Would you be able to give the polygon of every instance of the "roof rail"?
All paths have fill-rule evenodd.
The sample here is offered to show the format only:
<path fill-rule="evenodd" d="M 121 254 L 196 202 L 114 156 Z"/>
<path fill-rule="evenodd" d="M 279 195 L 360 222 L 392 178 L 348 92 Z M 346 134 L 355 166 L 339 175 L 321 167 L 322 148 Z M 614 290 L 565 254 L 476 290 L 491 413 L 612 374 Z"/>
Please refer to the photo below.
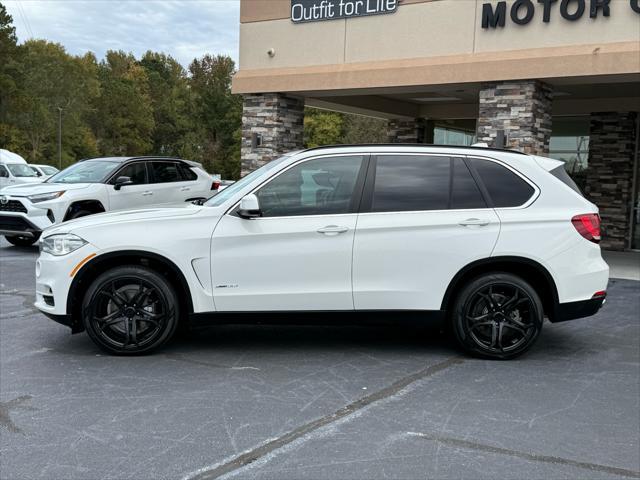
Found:
<path fill-rule="evenodd" d="M 528 156 L 528 154 L 516 150 L 495 148 L 480 146 L 441 145 L 437 144 L 404 143 L 403 143 L 365 143 L 361 144 L 343 144 L 327 145 L 304 149 L 304 152 L 335 148 L 348 147 L 426 147 L 435 148 L 458 149 L 463 149 L 481 151 L 494 151 L 518 154 Z"/>

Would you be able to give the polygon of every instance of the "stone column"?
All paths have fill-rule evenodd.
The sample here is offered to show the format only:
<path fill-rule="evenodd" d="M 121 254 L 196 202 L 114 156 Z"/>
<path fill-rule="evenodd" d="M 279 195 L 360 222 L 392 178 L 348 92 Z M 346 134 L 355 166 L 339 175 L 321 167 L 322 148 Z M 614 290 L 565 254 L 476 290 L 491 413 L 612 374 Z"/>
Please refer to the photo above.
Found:
<path fill-rule="evenodd" d="M 285 153 L 302 148 L 303 142 L 304 100 L 287 96 L 279 93 L 266 93 L 244 95 L 242 122 L 241 164 L 241 175 L 243 176 Z"/>
<path fill-rule="evenodd" d="M 424 127 L 421 119 L 392 119 L 388 121 L 387 128 L 388 143 L 422 143 L 424 135 Z"/>
<path fill-rule="evenodd" d="M 586 173 L 585 195 L 599 207 L 604 229 L 602 247 L 615 250 L 623 250 L 627 248 L 630 229 L 630 211 L 633 192 L 632 191 L 635 142 L 635 124 L 638 114 L 631 112 L 591 113 L 588 166 Z"/>
<path fill-rule="evenodd" d="M 487 143 L 492 147 L 496 147 L 496 138 L 500 129 L 504 132 L 505 140 L 504 148 L 517 150 L 528 154 L 547 155 L 548 151 L 552 125 L 552 89 L 549 85 L 537 80 L 525 80 L 523 81 L 496 82 L 484 84 L 479 94 L 479 116 L 477 126 L 477 141 Z"/>

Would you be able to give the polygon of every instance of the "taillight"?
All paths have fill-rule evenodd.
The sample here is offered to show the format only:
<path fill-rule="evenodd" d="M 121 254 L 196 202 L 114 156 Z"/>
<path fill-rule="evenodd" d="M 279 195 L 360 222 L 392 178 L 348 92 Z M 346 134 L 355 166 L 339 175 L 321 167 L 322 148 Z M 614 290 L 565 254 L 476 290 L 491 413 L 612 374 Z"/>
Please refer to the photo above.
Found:
<path fill-rule="evenodd" d="M 218 190 L 219 186 L 220 186 L 221 182 L 217 180 L 214 180 L 212 183 L 211 190 Z"/>
<path fill-rule="evenodd" d="M 572 223 L 578 232 L 586 239 L 595 243 L 599 243 L 601 239 L 601 230 L 600 226 L 601 222 L 599 214 L 580 214 L 582 215 L 577 215 L 572 218 Z"/>

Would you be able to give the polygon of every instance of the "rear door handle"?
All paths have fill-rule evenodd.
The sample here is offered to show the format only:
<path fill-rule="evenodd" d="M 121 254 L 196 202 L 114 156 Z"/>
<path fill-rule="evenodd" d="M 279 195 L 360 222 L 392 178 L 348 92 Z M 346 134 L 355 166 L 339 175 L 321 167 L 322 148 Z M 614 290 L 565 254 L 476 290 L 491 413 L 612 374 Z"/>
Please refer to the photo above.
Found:
<path fill-rule="evenodd" d="M 189 191 L 190 189 L 190 187 L 181 187 L 181 189 L 179 190 L 184 191 Z"/>
<path fill-rule="evenodd" d="M 349 229 L 348 227 L 332 225 L 331 225 L 323 227 L 317 230 L 318 233 L 324 234 L 328 236 L 334 236 L 343 233 L 347 232 Z"/>
<path fill-rule="evenodd" d="M 153 192 L 151 191 L 146 191 L 142 193 L 142 196 L 149 196 L 153 195 Z"/>
<path fill-rule="evenodd" d="M 483 219 L 474 218 L 470 218 L 460 222 L 459 225 L 464 226 L 485 226 L 489 224 L 490 222 L 489 220 Z"/>

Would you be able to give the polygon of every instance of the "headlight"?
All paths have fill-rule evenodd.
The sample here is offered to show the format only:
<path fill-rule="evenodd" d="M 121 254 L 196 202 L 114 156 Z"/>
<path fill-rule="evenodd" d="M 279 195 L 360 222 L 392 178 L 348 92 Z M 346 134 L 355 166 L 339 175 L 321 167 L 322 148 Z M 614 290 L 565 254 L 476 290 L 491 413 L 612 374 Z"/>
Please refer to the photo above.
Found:
<path fill-rule="evenodd" d="M 43 252 L 49 253 L 56 256 L 60 256 L 68 254 L 78 249 L 87 243 L 84 239 L 72 234 L 54 234 L 40 240 L 40 251 Z"/>
<path fill-rule="evenodd" d="M 26 197 L 33 203 L 37 203 L 52 200 L 58 198 L 63 195 L 66 191 L 59 191 L 57 192 L 48 193 L 42 194 L 33 195 Z"/>

